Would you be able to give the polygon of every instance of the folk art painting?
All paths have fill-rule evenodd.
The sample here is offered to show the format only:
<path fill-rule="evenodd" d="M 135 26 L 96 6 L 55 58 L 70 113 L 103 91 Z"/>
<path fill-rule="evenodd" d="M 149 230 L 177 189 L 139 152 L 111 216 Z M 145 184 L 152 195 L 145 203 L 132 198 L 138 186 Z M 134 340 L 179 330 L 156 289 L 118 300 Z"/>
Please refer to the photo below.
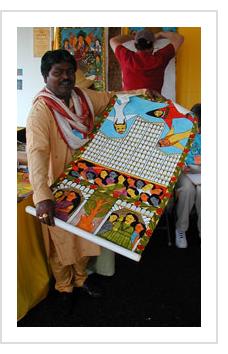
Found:
<path fill-rule="evenodd" d="M 85 231 L 92 241 L 102 245 L 100 240 L 104 240 L 104 246 L 139 262 L 142 253 L 148 243 L 171 196 L 176 182 L 181 171 L 197 130 L 197 119 L 194 114 L 171 100 L 160 100 L 154 101 L 143 95 L 130 95 L 122 94 L 113 97 L 112 101 L 101 116 L 97 118 L 95 129 L 90 137 L 90 142 L 76 151 L 72 161 L 58 179 L 51 187 L 56 201 L 56 217 L 63 221 L 60 227 L 71 226 L 71 231 L 77 235 L 79 230 Z"/>
<path fill-rule="evenodd" d="M 60 48 L 68 50 L 72 55 L 74 55 L 79 67 L 83 72 L 86 78 L 94 78 L 94 89 L 100 91 L 104 91 L 106 88 L 105 65 L 105 52 L 106 48 L 105 39 L 105 27 L 57 27 L 55 31 L 55 47 L 56 49 Z"/>

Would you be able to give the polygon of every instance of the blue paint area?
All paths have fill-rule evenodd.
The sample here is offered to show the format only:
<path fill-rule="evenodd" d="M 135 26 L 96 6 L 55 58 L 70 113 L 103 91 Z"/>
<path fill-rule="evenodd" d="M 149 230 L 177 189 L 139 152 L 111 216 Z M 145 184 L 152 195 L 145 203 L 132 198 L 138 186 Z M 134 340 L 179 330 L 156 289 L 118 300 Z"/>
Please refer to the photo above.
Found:
<path fill-rule="evenodd" d="M 182 140 L 180 140 L 180 142 L 183 146 L 187 146 L 186 145 L 188 141 L 188 139 L 186 138 Z"/>
<path fill-rule="evenodd" d="M 140 31 L 146 29 L 144 28 L 146 27 L 129 27 L 129 30 L 132 31 L 137 31 L 135 32 Z"/>
<path fill-rule="evenodd" d="M 161 138 L 164 138 L 170 130 L 168 126 L 166 125 L 165 124 L 163 131 L 161 135 Z"/>
<path fill-rule="evenodd" d="M 100 129 L 103 134 L 110 138 L 117 138 L 121 139 L 126 137 L 129 131 L 133 125 L 138 115 L 149 122 L 159 123 L 163 123 L 166 121 L 164 119 L 151 116 L 148 115 L 147 112 L 162 108 L 167 106 L 167 103 L 161 102 L 154 102 L 147 100 L 141 98 L 136 96 L 132 96 L 134 97 L 130 97 L 129 103 L 125 106 L 123 112 L 126 118 L 126 130 L 124 134 L 120 134 L 115 131 L 113 122 L 116 114 L 114 106 L 109 114 L 109 118 L 105 120 Z M 189 119 L 183 118 L 174 118 L 173 121 L 174 134 L 184 132 L 192 129 L 193 123 Z M 160 147 L 161 151 L 169 154 L 172 153 L 182 153 L 182 150 L 174 146 L 168 147 Z M 164 129 L 161 135 L 161 139 L 165 137 L 170 130 L 167 124 L 165 124 Z M 188 139 L 183 139 L 179 142 L 185 147 Z M 130 115 L 134 117 L 128 118 Z M 122 103 L 117 100 L 118 103 Z"/>
<path fill-rule="evenodd" d="M 181 154 L 182 152 L 182 150 L 174 146 L 169 146 L 171 147 L 159 147 L 160 150 L 165 153 L 170 154 L 178 154 L 176 153 Z"/>
<path fill-rule="evenodd" d="M 86 36 L 90 33 L 92 32 L 96 38 L 98 38 L 101 42 L 102 38 L 102 28 L 98 27 L 86 27 L 80 28 L 80 27 L 78 28 L 62 28 L 61 33 L 62 41 L 62 43 L 65 38 L 69 38 L 70 34 L 72 33 L 78 36 L 79 32 L 83 32 L 85 35 Z"/>
<path fill-rule="evenodd" d="M 74 135 L 81 139 L 85 138 L 83 136 L 83 134 L 78 131 L 74 129 L 72 131 Z"/>
<path fill-rule="evenodd" d="M 162 31 L 167 32 L 167 31 L 176 32 L 177 30 L 177 28 L 175 27 L 162 27 Z"/>
<path fill-rule="evenodd" d="M 186 158 L 185 163 L 188 165 L 195 164 L 194 156 L 200 155 L 201 157 L 201 134 L 196 134 L 193 144 Z"/>
<path fill-rule="evenodd" d="M 187 131 L 192 129 L 193 124 L 190 120 L 183 118 L 178 118 L 173 120 L 174 133 L 179 133 Z M 171 147 L 160 147 L 161 151 L 162 151 L 166 153 L 182 153 L 182 150 L 174 146 L 169 146 Z M 166 124 L 165 128 L 162 133 L 161 138 L 161 139 L 165 137 L 169 131 L 169 129 L 167 125 Z M 179 141 L 184 147 L 186 146 L 188 139 L 186 138 Z"/>
<path fill-rule="evenodd" d="M 136 96 L 134 96 L 129 98 L 131 99 L 124 109 L 123 112 L 127 120 L 126 119 L 127 128 L 125 133 L 121 134 L 116 133 L 113 125 L 113 121 L 116 114 L 114 106 L 109 114 L 109 118 L 113 118 L 113 120 L 107 119 L 105 120 L 100 129 L 102 133 L 111 138 L 125 138 L 128 133 L 134 123 L 136 118 L 138 115 L 145 119 L 146 121 L 151 122 L 163 122 L 163 119 L 159 118 L 155 118 L 147 115 L 146 112 L 168 106 L 164 103 L 153 102 L 148 100 L 142 99 Z M 134 115 L 134 117 L 128 119 L 128 115 Z"/>
<path fill-rule="evenodd" d="M 168 105 L 165 103 L 154 102 L 147 100 L 143 99 L 136 96 L 134 96 L 130 98 L 130 102 L 129 103 L 126 107 L 127 111 L 127 114 L 137 114 L 145 118 L 146 120 L 151 121 L 151 117 L 153 120 L 153 117 L 148 116 L 146 113 L 146 112 L 160 108 L 166 107 Z"/>
<path fill-rule="evenodd" d="M 135 121 L 136 117 L 136 116 L 129 119 L 126 122 L 127 127 L 125 132 L 122 134 L 120 134 L 115 131 L 113 121 L 107 120 L 104 122 L 100 129 L 101 132 L 108 137 L 113 138 L 119 138 L 121 139 L 127 136 L 128 133 Z"/>
<path fill-rule="evenodd" d="M 175 135 L 177 133 L 179 133 L 184 132 L 192 129 L 193 124 L 189 119 L 183 118 L 175 118 L 177 119 L 173 119 L 173 126 Z M 166 124 L 165 127 L 165 128 L 161 136 L 161 138 L 164 138 L 166 136 L 170 129 L 169 128 Z M 156 120 L 157 122 L 157 119 Z"/>

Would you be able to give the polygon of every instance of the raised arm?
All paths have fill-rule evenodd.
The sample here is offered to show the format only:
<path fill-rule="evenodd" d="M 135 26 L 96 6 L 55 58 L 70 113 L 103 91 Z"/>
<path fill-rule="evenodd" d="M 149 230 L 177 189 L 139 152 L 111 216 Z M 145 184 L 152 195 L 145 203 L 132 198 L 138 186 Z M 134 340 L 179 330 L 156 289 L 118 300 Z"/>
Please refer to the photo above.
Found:
<path fill-rule="evenodd" d="M 176 52 L 182 44 L 184 40 L 184 37 L 178 33 L 176 32 L 162 32 L 162 31 L 155 34 L 155 38 L 156 40 L 161 39 L 165 39 L 165 38 L 169 40 L 174 47 L 175 51 Z"/>
<path fill-rule="evenodd" d="M 117 35 L 119 36 L 112 37 L 110 40 L 110 45 L 113 51 L 114 53 L 116 48 L 116 47 L 124 43 L 134 39 L 134 35 Z"/>

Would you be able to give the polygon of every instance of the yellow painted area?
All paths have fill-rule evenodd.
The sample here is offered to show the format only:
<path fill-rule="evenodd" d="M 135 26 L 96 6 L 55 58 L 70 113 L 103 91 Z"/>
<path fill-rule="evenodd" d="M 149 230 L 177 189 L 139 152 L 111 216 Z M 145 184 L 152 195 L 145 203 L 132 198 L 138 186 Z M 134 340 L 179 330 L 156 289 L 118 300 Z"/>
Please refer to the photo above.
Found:
<path fill-rule="evenodd" d="M 17 319 L 19 320 L 26 315 L 28 311 L 46 297 L 49 290 L 49 284 L 51 277 L 49 269 L 46 260 L 45 252 L 42 240 L 41 224 L 32 216 L 25 212 L 25 207 L 28 205 L 33 205 L 32 196 L 28 197 L 17 204 L 17 283 Z"/>
<path fill-rule="evenodd" d="M 176 102 L 186 108 L 190 109 L 196 103 L 201 103 L 201 27 L 179 27 L 177 32 L 184 36 L 184 42 L 178 52 L 176 62 Z"/>

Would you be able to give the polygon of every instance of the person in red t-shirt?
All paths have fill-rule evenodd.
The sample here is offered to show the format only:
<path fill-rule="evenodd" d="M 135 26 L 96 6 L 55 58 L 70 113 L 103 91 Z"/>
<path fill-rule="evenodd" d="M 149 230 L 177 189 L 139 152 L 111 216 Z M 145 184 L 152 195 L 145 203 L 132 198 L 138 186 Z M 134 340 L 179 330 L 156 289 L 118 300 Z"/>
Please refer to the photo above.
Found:
<path fill-rule="evenodd" d="M 116 57 L 120 64 L 122 72 L 122 89 L 127 90 L 140 89 L 144 88 L 154 90 L 160 93 L 163 85 L 165 69 L 169 62 L 175 55 L 178 49 L 184 41 L 184 37 L 176 32 L 159 32 L 155 34 L 152 32 L 147 30 L 137 31 L 135 37 L 132 35 L 122 35 L 116 36 L 110 39 L 110 45 Z M 159 39 L 163 39 L 164 38 L 168 39 L 171 42 L 163 48 L 154 52 L 154 42 Z M 128 49 L 124 46 L 122 44 L 131 40 L 134 40 L 134 44 L 137 52 Z"/>

